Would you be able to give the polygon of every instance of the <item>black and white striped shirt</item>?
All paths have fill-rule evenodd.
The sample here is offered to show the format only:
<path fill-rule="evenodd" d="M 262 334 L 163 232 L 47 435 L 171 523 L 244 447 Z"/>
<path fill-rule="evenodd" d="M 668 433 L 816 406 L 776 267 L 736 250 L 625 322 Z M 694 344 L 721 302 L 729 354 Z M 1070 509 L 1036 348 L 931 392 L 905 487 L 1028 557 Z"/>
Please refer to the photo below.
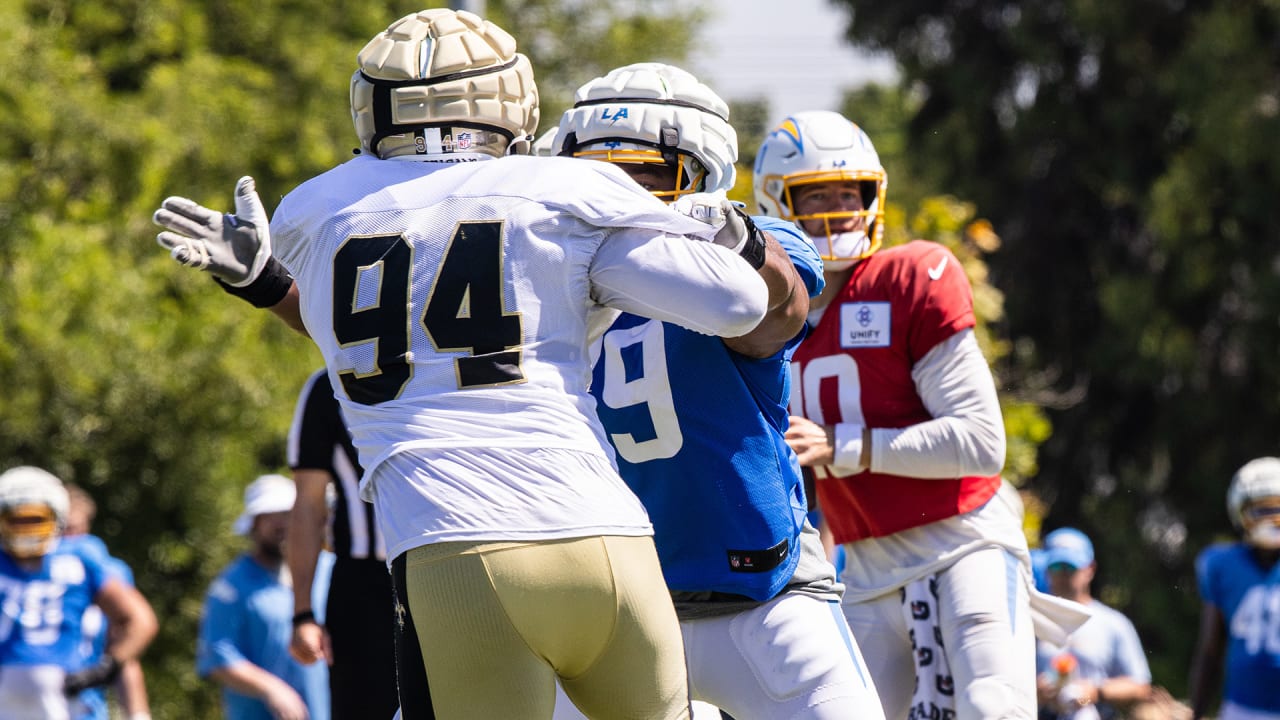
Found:
<path fill-rule="evenodd" d="M 316 469 L 328 472 L 332 476 L 331 486 L 335 491 L 329 519 L 334 554 L 341 558 L 385 560 L 385 543 L 376 524 L 372 505 L 360 499 L 358 486 L 362 473 L 358 458 L 325 370 L 320 369 L 308 378 L 299 396 L 288 437 L 287 460 L 291 469 Z"/>

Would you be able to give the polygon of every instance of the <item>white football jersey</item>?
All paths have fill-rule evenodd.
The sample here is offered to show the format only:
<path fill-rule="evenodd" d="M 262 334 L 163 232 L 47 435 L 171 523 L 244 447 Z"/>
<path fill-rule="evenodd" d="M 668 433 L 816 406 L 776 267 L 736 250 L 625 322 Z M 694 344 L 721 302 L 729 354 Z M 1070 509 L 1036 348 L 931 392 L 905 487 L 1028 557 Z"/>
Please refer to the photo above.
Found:
<path fill-rule="evenodd" d="M 675 213 L 610 164 L 566 158 L 515 157 L 454 164 L 361 157 L 308 181 L 284 198 L 270 223 L 276 256 L 291 272 L 300 291 L 303 322 L 320 349 L 366 471 L 363 494 L 426 527 L 408 526 L 387 537 L 390 557 L 416 544 L 435 541 L 581 536 L 611 530 L 625 534 L 648 533 L 647 516 L 611 469 L 612 455 L 587 390 L 589 318 L 602 308 L 634 312 L 714 335 L 737 336 L 751 330 L 766 311 L 767 293 L 760 276 L 730 250 L 705 242 L 714 232 L 710 226 Z M 483 466 L 464 482 L 398 483 L 405 470 L 381 472 L 384 461 L 408 450 L 420 461 L 455 453 L 487 455 L 485 463 L 451 463 L 454 474 Z M 583 473 L 583 466 L 552 450 L 603 457 L 606 479 Z"/>

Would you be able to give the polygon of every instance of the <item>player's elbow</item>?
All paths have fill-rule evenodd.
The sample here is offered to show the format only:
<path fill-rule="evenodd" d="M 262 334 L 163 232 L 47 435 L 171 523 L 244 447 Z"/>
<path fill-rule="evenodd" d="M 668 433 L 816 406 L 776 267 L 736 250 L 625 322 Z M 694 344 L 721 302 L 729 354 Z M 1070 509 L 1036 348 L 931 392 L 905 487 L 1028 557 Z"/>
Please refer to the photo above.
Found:
<path fill-rule="evenodd" d="M 991 426 L 979 425 L 972 428 L 969 458 L 973 465 L 969 470 L 973 475 L 986 476 L 999 474 L 1003 469 L 1006 457 L 1007 443 L 1005 432 L 1002 424 L 998 423 Z"/>

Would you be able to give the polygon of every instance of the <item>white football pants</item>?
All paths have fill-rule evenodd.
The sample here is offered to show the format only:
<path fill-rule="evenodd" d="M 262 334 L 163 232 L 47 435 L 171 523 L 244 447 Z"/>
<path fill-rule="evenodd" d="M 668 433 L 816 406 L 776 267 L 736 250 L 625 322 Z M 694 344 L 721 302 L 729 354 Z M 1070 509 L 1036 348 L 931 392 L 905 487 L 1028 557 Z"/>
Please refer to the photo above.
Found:
<path fill-rule="evenodd" d="M 908 719 L 912 696 L 917 681 L 914 654 L 918 646 L 947 653 L 953 682 L 956 720 L 1034 720 L 1037 712 L 1035 685 L 1035 643 L 1029 607 L 1029 590 L 1016 558 L 1001 548 L 991 547 L 968 554 L 937 575 L 938 637 L 910 637 L 899 590 L 859 603 L 844 602 L 843 611 L 871 672 L 888 720 Z M 921 708 L 923 718 L 932 716 L 929 708 Z M 936 682 L 932 675 L 921 682 Z"/>

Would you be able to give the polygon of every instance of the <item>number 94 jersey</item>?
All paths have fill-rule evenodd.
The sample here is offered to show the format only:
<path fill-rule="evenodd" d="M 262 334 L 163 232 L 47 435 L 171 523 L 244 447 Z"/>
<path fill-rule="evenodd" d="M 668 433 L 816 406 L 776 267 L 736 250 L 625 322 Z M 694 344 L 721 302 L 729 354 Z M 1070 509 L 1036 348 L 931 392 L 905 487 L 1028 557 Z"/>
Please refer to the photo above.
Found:
<path fill-rule="evenodd" d="M 588 497 L 635 507 L 633 526 L 648 521 L 619 479 L 617 492 L 601 489 L 617 479 L 610 466 L 612 456 L 589 394 L 588 336 L 605 308 L 650 313 L 708 333 L 742 333 L 757 324 L 768 303 L 763 281 L 731 251 L 706 242 L 716 229 L 671 210 L 612 165 L 569 158 L 513 157 L 454 164 L 358 157 L 303 184 L 283 200 L 270 223 L 277 257 L 293 275 L 300 294 L 302 319 L 321 352 L 366 474 L 361 495 L 371 500 L 383 461 L 405 452 L 436 455 L 466 451 L 492 453 L 507 470 L 482 472 L 484 482 L 505 483 L 520 497 L 530 533 L 546 525 L 573 525 L 566 507 L 547 499 L 552 485 L 590 508 Z M 493 510 L 492 493 L 459 489 L 452 508 L 437 483 L 429 497 L 453 539 L 488 539 L 516 522 L 496 523 L 478 516 Z M 610 477 L 572 477 L 574 470 L 538 458 L 552 451 L 594 456 Z"/>
<path fill-rule="evenodd" d="M 1220 609 L 1226 623 L 1227 641 L 1224 701 L 1269 715 L 1280 715 L 1280 693 L 1276 690 L 1280 681 L 1280 562 L 1266 570 L 1255 560 L 1249 547 L 1242 543 L 1214 545 L 1203 551 L 1196 562 L 1199 591 L 1203 601 Z"/>

